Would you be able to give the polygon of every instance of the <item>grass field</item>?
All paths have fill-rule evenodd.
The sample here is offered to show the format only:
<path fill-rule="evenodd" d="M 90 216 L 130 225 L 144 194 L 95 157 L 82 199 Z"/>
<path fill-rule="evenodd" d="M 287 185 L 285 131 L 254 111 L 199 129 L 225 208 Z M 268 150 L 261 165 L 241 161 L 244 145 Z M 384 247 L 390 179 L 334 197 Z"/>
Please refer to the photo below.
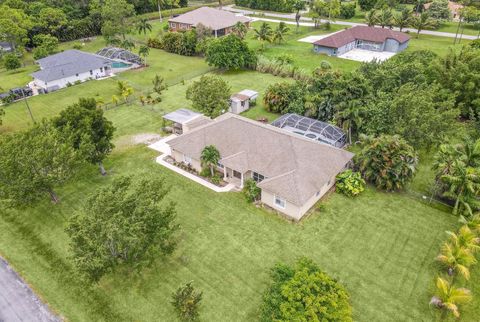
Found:
<path fill-rule="evenodd" d="M 404 194 L 384 194 L 370 189 L 358 198 L 352 200 L 333 193 L 323 204 L 321 210 L 299 224 L 291 224 L 274 215 L 247 204 L 240 193 L 216 194 L 155 164 L 153 160 L 156 154 L 142 147 L 117 150 L 106 164 L 112 175 L 103 179 L 94 167 L 87 167 L 76 180 L 59 191 L 62 201 L 57 207 L 46 201 L 33 208 L 20 211 L 7 210 L 0 218 L 0 250 L 47 301 L 72 321 L 112 320 L 175 321 L 169 301 L 171 292 L 180 284 L 192 280 L 204 293 L 201 315 L 204 321 L 253 321 L 257 318 L 262 294 L 268 282 L 268 270 L 278 261 L 291 263 L 298 257 L 304 255 L 312 258 L 327 272 L 343 283 L 351 295 L 355 321 L 434 321 L 437 312 L 429 310 L 428 303 L 433 279 L 437 271 L 433 259 L 445 237 L 444 231 L 457 225 L 456 218 L 446 212 L 431 207 Z M 164 176 L 172 187 L 171 200 L 177 201 L 178 221 L 182 226 L 178 249 L 172 257 L 156 261 L 154 265 L 138 274 L 123 271 L 112 274 L 90 289 L 74 278 L 68 255 L 68 240 L 63 230 L 66 220 L 81 206 L 86 196 L 119 174 L 132 174 L 145 173 L 156 176 Z M 463 321 L 473 321 L 479 309 L 473 303 L 465 308 Z M 471 285 L 480 277 L 475 271 Z"/>

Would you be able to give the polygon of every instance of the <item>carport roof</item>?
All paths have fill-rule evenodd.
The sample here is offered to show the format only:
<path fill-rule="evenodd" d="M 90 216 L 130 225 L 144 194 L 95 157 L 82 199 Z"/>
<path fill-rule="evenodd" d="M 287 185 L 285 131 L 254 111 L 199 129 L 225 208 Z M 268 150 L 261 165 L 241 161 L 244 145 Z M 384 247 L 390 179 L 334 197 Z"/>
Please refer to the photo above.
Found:
<path fill-rule="evenodd" d="M 178 123 L 183 124 L 185 124 L 197 118 L 203 114 L 192 111 L 191 110 L 183 108 L 167 114 L 163 116 L 164 119 Z"/>

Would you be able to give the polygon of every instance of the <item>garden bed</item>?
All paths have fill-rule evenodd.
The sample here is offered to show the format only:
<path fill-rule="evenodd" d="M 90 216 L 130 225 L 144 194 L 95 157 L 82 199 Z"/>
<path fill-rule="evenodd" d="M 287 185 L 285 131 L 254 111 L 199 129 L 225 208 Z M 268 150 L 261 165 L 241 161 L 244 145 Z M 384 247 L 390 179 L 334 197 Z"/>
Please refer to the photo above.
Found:
<path fill-rule="evenodd" d="M 200 178 L 204 180 L 209 182 L 214 185 L 221 188 L 226 186 L 230 184 L 222 179 L 219 182 L 214 181 L 211 177 L 203 176 L 189 164 L 188 165 L 183 162 L 178 162 L 170 156 L 166 156 L 164 160 L 169 163 Z M 222 178 L 223 177 L 223 173 L 221 177 Z"/>

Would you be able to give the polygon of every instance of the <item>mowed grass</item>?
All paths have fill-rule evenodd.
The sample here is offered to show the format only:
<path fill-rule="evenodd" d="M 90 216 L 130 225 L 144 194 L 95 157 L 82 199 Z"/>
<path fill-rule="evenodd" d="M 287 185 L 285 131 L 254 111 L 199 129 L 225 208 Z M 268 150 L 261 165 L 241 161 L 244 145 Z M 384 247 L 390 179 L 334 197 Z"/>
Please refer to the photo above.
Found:
<path fill-rule="evenodd" d="M 433 260 L 446 235 L 444 231 L 458 226 L 455 216 L 400 193 L 382 193 L 369 189 L 358 198 L 347 198 L 334 193 L 323 201 L 321 209 L 299 224 L 292 224 L 275 215 L 248 204 L 240 193 L 217 194 L 156 164 L 154 160 L 157 154 L 142 147 L 115 151 L 106 164 L 111 174 L 105 178 L 98 175 L 96 167 L 86 167 L 75 181 L 58 190 L 63 202 L 55 207 L 46 200 L 35 207 L 22 210 L 7 210 L 0 218 L 0 251 L 41 295 L 53 307 L 71 321 L 140 321 L 176 321 L 170 302 L 170 295 L 180 284 L 193 280 L 196 287 L 204 292 L 201 314 L 203 321 L 255 321 L 258 317 L 262 296 L 269 282 L 268 270 L 278 261 L 291 263 L 301 256 L 308 256 L 317 262 L 327 273 L 337 278 L 350 292 L 355 321 L 432 321 L 437 318 L 436 312 L 428 308 L 434 278 L 439 270 Z M 171 257 L 164 258 L 160 256 L 153 266 L 137 273 L 120 270 L 103 278 L 98 286 L 89 289 L 74 278 L 64 226 L 69 217 L 80 208 L 87 196 L 119 175 L 126 174 L 138 175 L 143 173 L 153 176 L 163 176 L 172 189 L 169 199 L 177 203 L 178 221 L 181 226 L 178 248 Z M 464 308 L 463 321 L 473 321 L 479 309 L 472 304 Z M 479 280 L 478 272 L 474 272 L 472 284 Z"/>

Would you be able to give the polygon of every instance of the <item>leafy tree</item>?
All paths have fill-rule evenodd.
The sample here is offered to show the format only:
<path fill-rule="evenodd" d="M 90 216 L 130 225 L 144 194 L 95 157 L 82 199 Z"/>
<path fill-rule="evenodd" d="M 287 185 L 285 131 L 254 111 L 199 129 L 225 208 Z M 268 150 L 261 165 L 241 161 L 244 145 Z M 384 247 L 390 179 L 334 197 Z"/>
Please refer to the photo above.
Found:
<path fill-rule="evenodd" d="M 197 42 L 197 34 L 195 30 L 191 30 L 182 33 L 174 32 L 169 32 L 164 35 L 162 39 L 163 49 L 169 52 L 181 55 L 189 56 L 193 56 L 196 52 Z"/>
<path fill-rule="evenodd" d="M 186 94 L 186 98 L 192 101 L 193 108 L 203 112 L 208 116 L 212 117 L 216 117 L 218 116 L 228 109 L 229 105 L 230 89 L 229 85 L 221 78 L 217 76 L 208 76 L 204 75 L 199 80 L 194 82 L 187 90 Z"/>
<path fill-rule="evenodd" d="M 179 318 L 183 321 L 197 321 L 199 318 L 199 314 L 198 310 L 202 299 L 202 292 L 196 292 L 191 282 L 188 283 L 179 287 L 172 295 L 172 304 Z"/>
<path fill-rule="evenodd" d="M 246 198 L 249 202 L 254 202 L 260 198 L 261 192 L 261 190 L 262 189 L 258 188 L 256 181 L 252 179 L 249 179 L 245 180 L 244 185 L 243 192 Z"/>
<path fill-rule="evenodd" d="M 337 191 L 346 195 L 352 197 L 356 196 L 365 190 L 365 182 L 361 176 L 360 172 L 353 172 L 350 168 L 337 175 L 336 180 L 336 189 Z"/>
<path fill-rule="evenodd" d="M 150 48 L 149 47 L 145 45 L 141 45 L 139 48 L 139 54 L 144 60 L 144 66 L 147 66 L 147 56 L 148 56 L 150 52 Z"/>
<path fill-rule="evenodd" d="M 114 146 L 112 142 L 115 129 L 112 123 L 104 117 L 103 110 L 97 108 L 97 102 L 94 98 L 88 99 L 81 98 L 78 102 L 68 107 L 61 112 L 59 116 L 53 119 L 54 126 L 63 132 L 71 133 L 72 138 L 73 148 L 83 154 L 88 162 L 98 165 L 102 176 L 107 174 L 103 165 L 103 161 L 107 155 L 111 152 Z"/>
<path fill-rule="evenodd" d="M 470 302 L 472 298 L 471 293 L 468 289 L 464 288 L 458 288 L 456 287 L 445 279 L 438 276 L 436 283 L 436 295 L 431 298 L 430 304 L 431 304 L 440 309 L 450 311 L 457 319 L 460 315 L 458 305 L 463 304 Z"/>
<path fill-rule="evenodd" d="M 445 20 L 450 20 L 451 18 L 451 13 L 448 4 L 448 0 L 433 0 L 430 6 L 426 12 L 434 19 Z"/>
<path fill-rule="evenodd" d="M 404 28 L 406 28 L 410 25 L 412 18 L 411 12 L 408 8 L 404 8 L 401 12 L 398 13 L 393 16 L 393 24 L 398 27 L 401 32 Z"/>
<path fill-rule="evenodd" d="M 205 53 L 206 60 L 209 65 L 228 70 L 232 69 L 236 70 L 254 65 L 256 61 L 256 57 L 252 50 L 249 49 L 246 42 L 234 35 L 229 35 L 212 40 L 209 44 Z"/>
<path fill-rule="evenodd" d="M 248 29 L 246 25 L 243 23 L 239 21 L 232 27 L 232 33 L 241 39 L 244 39 L 247 33 L 248 33 Z"/>
<path fill-rule="evenodd" d="M 101 16 L 103 20 L 103 24 L 101 30 L 103 36 L 107 39 L 114 38 L 119 35 L 125 40 L 127 35 L 131 29 L 131 25 L 128 19 L 135 14 L 134 7 L 131 3 L 130 5 L 126 0 L 105 0 L 101 8 Z"/>
<path fill-rule="evenodd" d="M 272 283 L 264 296 L 261 317 L 261 321 L 265 322 L 270 321 L 352 321 L 352 316 L 351 307 L 349 303 L 349 296 L 345 289 L 336 281 L 320 270 L 320 268 L 312 261 L 306 258 L 302 258 L 292 267 L 282 264 L 278 264 L 273 268 L 271 273 Z"/>
<path fill-rule="evenodd" d="M 4 57 L 2 58 L 4 67 L 8 70 L 13 70 L 17 69 L 21 67 L 21 63 L 17 55 L 12 53 L 2 56 Z"/>
<path fill-rule="evenodd" d="M 255 38 L 261 42 L 262 46 L 262 50 L 264 50 L 264 46 L 265 42 L 272 42 L 273 32 L 271 28 L 271 27 L 268 23 L 264 22 L 260 25 L 259 29 L 254 29 L 255 34 Z"/>
<path fill-rule="evenodd" d="M 460 245 L 453 245 L 447 242 L 442 245 L 441 252 L 436 258 L 436 260 L 443 264 L 447 269 L 448 275 L 452 276 L 456 273 L 460 275 L 467 280 L 468 280 L 470 276 L 470 272 L 469 267 L 477 262 L 470 250 L 459 246 Z"/>
<path fill-rule="evenodd" d="M 45 57 L 54 53 L 58 50 L 58 46 L 59 42 L 57 38 L 48 34 L 38 34 L 33 37 L 33 42 L 36 47 L 34 50 L 34 58 L 36 59 L 40 59 Z"/>
<path fill-rule="evenodd" d="M 49 123 L 43 122 L 28 130 L 10 135 L 0 136 L 0 199 L 6 199 L 14 205 L 26 205 L 34 203 L 46 195 L 50 196 L 53 203 L 58 203 L 59 199 L 55 191 L 55 187 L 63 184 L 73 176 L 80 162 L 79 154 L 73 149 L 69 135 L 59 131 Z"/>
<path fill-rule="evenodd" d="M 368 11 L 372 10 L 375 6 L 377 2 L 377 0 L 358 0 L 358 3 L 362 11 Z"/>
<path fill-rule="evenodd" d="M 297 112 L 299 115 L 304 113 L 303 105 L 304 105 L 303 98 L 304 100 L 304 88 L 300 84 L 296 83 L 292 84 L 287 82 L 283 82 L 270 85 L 266 90 L 264 96 L 263 100 L 266 110 L 270 112 L 279 113 L 283 114 L 291 112 Z M 302 110 L 300 111 L 296 110 L 296 102 L 300 102 L 302 106 Z"/>
<path fill-rule="evenodd" d="M 276 29 L 273 32 L 273 41 L 277 41 L 279 44 L 283 41 L 285 40 L 285 36 L 289 31 L 289 29 L 286 24 L 284 21 L 280 22 Z"/>
<path fill-rule="evenodd" d="M 147 33 L 152 31 L 152 26 L 146 18 L 141 18 L 137 23 L 137 30 L 139 34 L 142 34 L 142 32 L 145 36 Z"/>
<path fill-rule="evenodd" d="M 296 12 L 295 17 L 297 31 L 298 31 L 300 19 L 301 19 L 301 15 L 300 11 L 306 9 L 306 4 L 304 0 L 295 0 L 295 1 L 293 4 L 293 8 L 295 11 Z M 334 1 L 340 1 L 338 0 L 331 0 Z"/>
<path fill-rule="evenodd" d="M 220 153 L 216 147 L 212 145 L 208 145 L 210 146 L 205 146 L 201 153 L 201 160 L 204 166 L 209 167 L 211 176 L 212 178 L 214 175 L 214 168 L 218 163 L 221 157 L 220 158 Z"/>
<path fill-rule="evenodd" d="M 354 17 L 356 13 L 356 3 L 352 3 L 343 3 L 341 4 L 339 17 L 343 19 L 350 19 Z"/>
<path fill-rule="evenodd" d="M 28 31 L 34 26 L 29 16 L 22 10 L 9 7 L 9 6 L 0 4 L 0 40 L 5 41 L 11 44 L 14 50 L 18 46 L 23 46 L 28 40 Z"/>
<path fill-rule="evenodd" d="M 356 165 L 367 181 L 371 182 L 381 189 L 389 191 L 403 189 L 408 181 L 412 179 L 416 171 L 416 167 L 418 162 L 418 158 L 414 149 L 398 136 L 383 135 L 377 138 L 365 137 L 363 139 L 362 150 L 356 155 L 355 160 Z"/>
<path fill-rule="evenodd" d="M 429 14 L 425 12 L 424 12 L 419 15 L 415 16 L 412 17 L 411 26 L 417 30 L 417 38 L 418 38 L 421 31 L 425 29 L 432 28 L 436 27 L 437 23 L 435 20 L 431 18 Z"/>
<path fill-rule="evenodd" d="M 35 21 L 36 24 L 44 34 L 51 34 L 57 36 L 60 34 L 62 29 L 68 24 L 68 20 L 66 15 L 62 9 L 58 8 L 50 7 L 46 7 L 41 9 Z"/>
<path fill-rule="evenodd" d="M 117 90 L 119 95 L 123 97 L 125 103 L 128 103 L 128 99 L 134 92 L 133 88 L 129 86 L 127 82 L 123 81 L 118 81 L 117 84 Z"/>
<path fill-rule="evenodd" d="M 165 198 L 170 190 L 163 179 L 142 177 L 135 180 L 131 177 L 119 177 L 106 187 L 101 188 L 89 197 L 82 211 L 76 214 L 70 218 L 66 231 L 71 240 L 70 245 L 74 262 L 78 270 L 95 282 L 103 276 L 117 267 L 124 265 L 140 267 L 158 258 L 159 253 L 168 254 L 172 253 L 175 247 L 174 235 L 178 228 L 175 222 L 176 213 L 174 204 L 166 202 Z"/>

